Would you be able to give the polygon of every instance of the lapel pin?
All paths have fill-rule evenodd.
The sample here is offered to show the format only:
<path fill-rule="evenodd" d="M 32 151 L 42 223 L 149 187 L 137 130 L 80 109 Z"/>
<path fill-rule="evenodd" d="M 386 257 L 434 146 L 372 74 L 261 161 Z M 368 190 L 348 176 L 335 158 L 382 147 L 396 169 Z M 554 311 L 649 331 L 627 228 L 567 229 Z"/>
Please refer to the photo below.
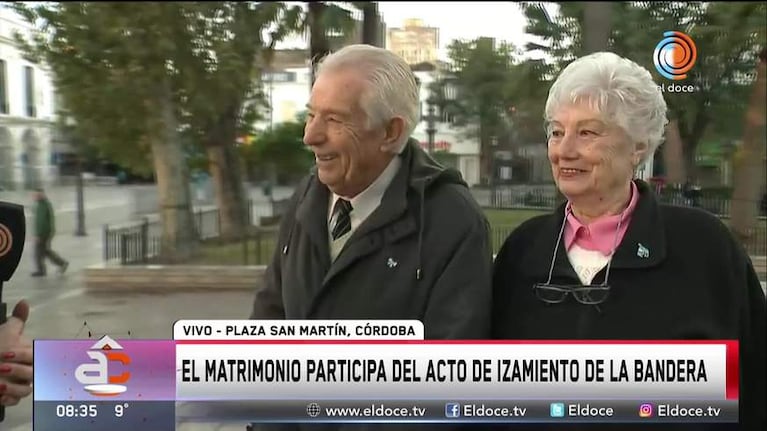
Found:
<path fill-rule="evenodd" d="M 397 266 L 398 262 L 393 259 L 394 258 L 389 257 L 387 261 L 387 265 L 389 268 L 393 268 Z"/>
<path fill-rule="evenodd" d="M 638 243 L 637 254 L 638 257 L 643 258 L 648 258 L 649 256 L 649 250 L 640 243 Z"/>

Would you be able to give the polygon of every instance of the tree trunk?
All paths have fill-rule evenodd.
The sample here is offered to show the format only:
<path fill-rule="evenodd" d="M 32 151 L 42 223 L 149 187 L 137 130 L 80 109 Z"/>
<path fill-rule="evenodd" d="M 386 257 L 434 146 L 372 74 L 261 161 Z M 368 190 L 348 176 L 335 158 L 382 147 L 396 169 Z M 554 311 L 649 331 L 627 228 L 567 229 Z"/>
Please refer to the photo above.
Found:
<path fill-rule="evenodd" d="M 230 108 L 222 112 L 216 121 L 208 128 L 206 141 L 206 149 L 208 156 L 209 168 L 213 181 L 219 214 L 220 237 L 225 240 L 230 240 L 241 238 L 246 232 L 249 220 L 247 216 L 247 208 L 245 204 L 245 194 L 243 183 L 241 163 L 235 143 L 237 131 L 237 107 L 241 106 L 241 103 L 234 103 Z"/>
<path fill-rule="evenodd" d="M 662 147 L 663 155 L 663 160 L 665 164 L 666 180 L 667 184 L 672 184 L 681 185 L 686 181 L 687 175 L 685 168 L 685 157 L 683 149 L 683 144 L 679 129 L 679 124 L 677 119 L 671 119 L 667 125 L 665 131 L 666 137 L 665 142 Z"/>
<path fill-rule="evenodd" d="M 377 2 L 366 2 L 363 8 L 362 43 L 374 46 L 381 47 L 381 40 L 378 23 L 379 21 Z"/>
<path fill-rule="evenodd" d="M 767 149 L 764 138 L 764 129 L 767 122 L 766 116 L 767 94 L 767 78 L 765 74 L 767 70 L 767 52 L 763 51 L 757 67 L 756 78 L 746 114 L 743 138 L 741 146 L 736 153 L 734 175 L 734 187 L 731 205 L 731 228 L 740 240 L 747 240 L 752 236 L 754 227 L 757 221 L 760 189 L 764 186 L 764 176 L 763 171 Z"/>
<path fill-rule="evenodd" d="M 310 77 L 311 75 L 310 85 L 313 86 L 316 76 L 315 65 L 325 56 L 330 53 L 329 41 L 327 40 L 326 30 L 323 25 L 323 17 L 325 9 L 325 5 L 321 2 L 308 2 L 308 17 L 310 36 L 310 56 L 311 64 Z"/>
<path fill-rule="evenodd" d="M 586 55 L 596 52 L 608 50 L 612 24 L 612 4 L 608 2 L 583 2 L 584 14 L 582 32 L 582 44 L 583 54 Z"/>
<path fill-rule="evenodd" d="M 223 141 L 216 144 L 207 146 L 207 151 L 210 170 L 214 185 L 217 204 L 219 209 L 220 237 L 226 241 L 244 237 L 248 223 L 247 208 L 245 204 L 245 193 L 243 185 L 240 162 L 236 149 L 233 144 Z"/>
<path fill-rule="evenodd" d="M 688 127 L 687 121 L 680 121 L 677 123 L 685 165 L 686 178 L 697 183 L 698 175 L 698 167 L 696 161 L 697 148 L 710 122 L 708 109 L 706 105 L 711 101 L 707 98 L 700 98 L 695 109 L 696 114 L 692 122 L 692 125 Z"/>
<path fill-rule="evenodd" d="M 159 209 L 162 228 L 161 253 L 163 260 L 171 262 L 182 261 L 189 258 L 196 250 L 198 239 L 192 212 L 189 185 L 189 175 L 178 132 L 178 124 L 169 83 L 167 81 L 161 85 L 158 99 L 159 117 L 150 129 L 153 133 L 151 141 L 152 154 L 156 175 L 159 199 Z"/>
<path fill-rule="evenodd" d="M 480 182 L 488 186 L 493 186 L 495 182 L 494 180 L 493 157 L 494 147 L 493 149 L 490 143 L 490 137 L 487 131 L 488 128 L 480 115 L 478 135 L 479 136 L 480 152 Z"/>
<path fill-rule="evenodd" d="M 691 145 L 689 140 L 682 139 L 683 154 L 684 166 L 684 170 L 686 174 L 686 178 L 690 181 L 695 184 L 699 184 L 698 170 L 698 166 L 696 160 L 696 151 L 697 145 Z"/>
<path fill-rule="evenodd" d="M 494 184 L 494 172 L 492 164 L 492 159 L 491 154 L 492 150 L 489 144 L 485 142 L 480 144 L 480 157 L 481 175 L 481 179 L 482 183 L 491 186 Z"/>

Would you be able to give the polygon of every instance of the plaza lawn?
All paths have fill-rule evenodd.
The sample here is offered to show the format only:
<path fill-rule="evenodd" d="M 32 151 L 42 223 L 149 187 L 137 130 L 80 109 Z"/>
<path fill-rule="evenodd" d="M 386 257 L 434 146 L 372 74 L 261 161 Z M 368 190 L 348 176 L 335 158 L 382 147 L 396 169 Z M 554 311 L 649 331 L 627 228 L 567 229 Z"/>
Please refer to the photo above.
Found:
<path fill-rule="evenodd" d="M 214 240 L 204 241 L 197 254 L 188 264 L 211 265 L 259 265 L 268 264 L 275 246 L 274 234 L 263 234 L 260 239 L 254 238 L 227 243 Z M 545 211 L 522 210 L 503 210 L 487 209 L 485 213 L 492 228 L 493 249 L 496 253 L 505 239 L 511 231 L 524 221 L 536 215 L 545 214 Z"/>
<path fill-rule="evenodd" d="M 268 263 L 274 250 L 276 230 L 272 233 L 262 234 L 260 238 L 249 238 L 246 242 L 224 243 L 214 240 L 206 241 L 202 246 L 199 253 L 191 262 L 192 264 L 225 265 L 262 265 Z M 485 209 L 485 214 L 491 226 L 491 238 L 493 253 L 497 253 L 505 240 L 512 231 L 526 220 L 536 216 L 550 213 L 550 211 L 544 210 L 510 209 Z M 767 228 L 763 219 L 759 221 L 756 235 L 745 245 L 751 255 L 765 255 L 765 238 L 767 238 Z M 723 221 L 726 225 L 730 221 L 724 217 Z"/>

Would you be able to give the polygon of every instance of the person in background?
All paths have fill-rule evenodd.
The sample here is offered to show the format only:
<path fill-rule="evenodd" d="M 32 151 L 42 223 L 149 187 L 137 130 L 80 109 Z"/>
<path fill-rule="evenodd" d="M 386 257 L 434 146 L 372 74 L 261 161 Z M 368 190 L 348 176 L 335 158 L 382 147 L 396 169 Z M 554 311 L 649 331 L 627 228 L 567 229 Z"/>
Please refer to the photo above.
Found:
<path fill-rule="evenodd" d="M 35 209 L 35 260 L 37 268 L 36 272 L 32 273 L 32 277 L 40 277 L 46 275 L 46 269 L 45 260 L 49 259 L 59 267 L 60 273 L 64 273 L 70 264 L 51 249 L 51 243 L 55 233 L 55 215 L 51 204 L 41 187 L 35 191 L 34 198 L 36 202 Z"/>
<path fill-rule="evenodd" d="M 566 66 L 550 89 L 544 112 L 548 135 L 548 154 L 555 184 L 567 200 L 552 213 L 527 220 L 508 236 L 495 261 L 493 279 L 493 338 L 504 339 L 740 340 L 740 430 L 765 430 L 766 357 L 765 352 L 765 297 L 748 255 L 720 219 L 699 209 L 660 204 L 649 185 L 633 176 L 662 142 L 667 121 L 667 105 L 648 71 L 632 61 L 604 51 L 581 58 Z M 630 429 L 630 425 L 608 425 L 608 429 Z M 592 423 L 577 429 L 603 429 Z M 690 429 L 708 429 L 698 423 Z M 738 429 L 728 423 L 723 429 Z M 662 425 L 653 424 L 652 429 L 661 429 Z"/>
<path fill-rule="evenodd" d="M 423 322 L 426 339 L 488 339 L 490 332 L 492 258 L 487 220 L 458 172 L 436 163 L 410 136 L 419 121 L 419 97 L 415 77 L 407 63 L 391 51 L 366 45 L 350 45 L 328 56 L 320 64 L 309 102 L 303 142 L 315 153 L 316 167 L 297 188 L 281 224 L 274 256 L 266 271 L 264 287 L 256 291 L 251 319 L 415 319 Z M 317 425 L 320 429 L 345 430 L 378 429 L 378 425 Z M 299 430 L 319 428 L 292 425 L 268 425 L 268 429 Z M 422 429 L 427 425 L 396 425 L 393 429 Z"/>
<path fill-rule="evenodd" d="M 18 404 L 20 400 L 32 394 L 33 364 L 33 351 L 31 342 L 23 337 L 23 329 L 29 315 L 29 306 L 25 301 L 21 301 L 15 306 L 10 318 L 4 323 L 0 325 L 0 405 L 11 406 Z"/>

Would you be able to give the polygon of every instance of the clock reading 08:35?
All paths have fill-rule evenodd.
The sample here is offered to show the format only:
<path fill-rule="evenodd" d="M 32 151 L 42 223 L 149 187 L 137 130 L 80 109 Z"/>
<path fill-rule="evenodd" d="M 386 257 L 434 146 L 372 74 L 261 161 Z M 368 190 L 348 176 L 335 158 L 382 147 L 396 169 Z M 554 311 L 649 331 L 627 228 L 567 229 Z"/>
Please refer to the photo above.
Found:
<path fill-rule="evenodd" d="M 59 417 L 78 418 L 79 417 L 96 417 L 98 412 L 98 405 L 76 404 L 63 404 L 61 405 L 56 405 L 56 415 Z"/>

